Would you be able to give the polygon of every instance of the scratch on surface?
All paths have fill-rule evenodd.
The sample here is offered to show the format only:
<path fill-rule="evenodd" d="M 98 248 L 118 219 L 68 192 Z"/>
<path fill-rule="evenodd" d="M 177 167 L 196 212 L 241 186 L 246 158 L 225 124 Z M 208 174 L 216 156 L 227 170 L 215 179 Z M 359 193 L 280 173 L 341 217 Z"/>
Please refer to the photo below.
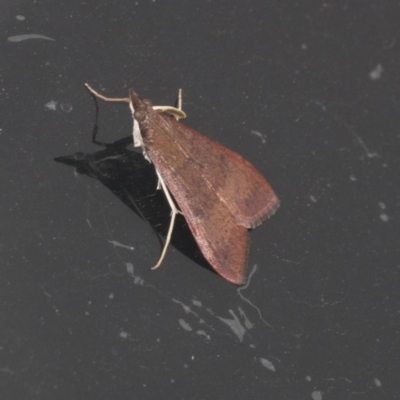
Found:
<path fill-rule="evenodd" d="M 363 140 L 360 135 L 359 136 L 351 125 L 350 125 L 344 120 L 339 116 L 334 113 L 327 110 L 325 106 L 320 103 L 319 101 L 315 101 L 315 104 L 322 108 L 323 110 L 335 120 L 345 126 L 355 139 L 359 146 L 363 149 L 366 154 L 368 158 L 377 158 L 381 157 L 378 153 L 370 150 L 367 146 Z"/>
<path fill-rule="evenodd" d="M 199 314 L 192 310 L 191 307 L 178 300 L 174 298 L 172 298 L 172 300 L 173 302 L 178 304 L 181 305 L 186 314 L 192 314 L 198 318 L 200 323 L 205 323 L 205 322 L 199 315 Z"/>
<path fill-rule="evenodd" d="M 327 110 L 326 106 L 319 102 L 320 101 L 315 101 L 315 104 L 318 106 L 329 115 L 336 121 L 342 124 L 353 136 L 358 144 L 365 152 L 368 158 L 375 158 L 380 157 L 380 155 L 374 151 L 371 151 L 367 146 L 361 136 L 357 134 L 357 133 L 352 126 L 351 126 L 345 121 L 337 115 L 334 113 Z"/>
<path fill-rule="evenodd" d="M 115 240 L 106 240 L 110 243 L 115 247 L 126 248 L 124 249 L 132 250 L 132 251 L 136 249 L 133 246 L 125 245 Z"/>
<path fill-rule="evenodd" d="M 299 261 L 295 261 L 288 259 L 280 257 L 275 255 L 276 256 L 272 256 L 275 258 L 284 262 L 293 264 L 298 265 L 300 265 L 303 260 Z"/>
<path fill-rule="evenodd" d="M 237 289 L 237 291 L 242 300 L 246 302 L 252 307 L 257 310 L 260 320 L 261 320 L 268 326 L 273 329 L 273 328 L 263 317 L 260 308 L 259 308 L 253 304 L 250 300 L 242 295 L 241 291 L 246 290 L 249 286 L 253 275 L 254 275 L 258 268 L 256 264 L 255 264 L 252 269 L 250 273 L 246 284 L 243 286 Z"/>
<path fill-rule="evenodd" d="M 48 37 L 44 35 L 38 34 L 20 34 L 22 35 L 9 36 L 7 40 L 11 42 L 20 42 L 25 40 L 34 39 L 40 39 L 52 41 L 55 41 L 55 39 Z"/>
<path fill-rule="evenodd" d="M 358 135 L 352 127 L 345 122 L 343 120 L 342 122 L 352 134 L 353 135 L 360 146 L 365 152 L 368 158 L 379 158 L 380 156 L 377 152 L 371 151 L 370 150 L 366 145 L 362 138 Z"/>
<path fill-rule="evenodd" d="M 266 142 L 266 135 L 261 133 L 261 132 L 255 130 L 251 130 L 250 133 L 254 135 L 259 137 L 260 138 L 262 143 L 265 144 Z"/>
<path fill-rule="evenodd" d="M 312 308 L 323 308 L 327 306 L 331 306 L 332 307 L 344 302 L 345 301 L 344 299 L 340 300 L 334 301 L 329 302 L 325 300 L 324 296 L 321 296 L 320 299 L 320 303 L 316 304 L 312 304 L 308 302 L 304 301 L 296 300 L 293 295 L 290 294 L 289 296 L 291 299 L 292 300 L 298 304 L 304 304 Z"/>

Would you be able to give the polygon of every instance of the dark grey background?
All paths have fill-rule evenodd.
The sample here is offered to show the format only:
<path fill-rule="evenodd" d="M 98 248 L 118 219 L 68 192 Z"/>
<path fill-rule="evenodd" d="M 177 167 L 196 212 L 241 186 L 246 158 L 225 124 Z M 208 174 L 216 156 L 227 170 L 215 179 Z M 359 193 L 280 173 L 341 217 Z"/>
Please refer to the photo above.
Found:
<path fill-rule="evenodd" d="M 399 3 L 395 1 L 342 2 L 290 1 L 98 1 L 72 2 L 12 0 L 1 4 L 0 161 L 1 196 L 0 279 L 0 390 L 4 399 L 396 399 L 398 394 L 399 303 L 399 237 L 400 47 Z M 169 210 L 155 190 L 153 170 L 127 146 L 101 148 L 91 142 L 95 111 L 94 101 L 82 85 L 86 81 L 110 96 L 125 96 L 129 87 L 158 104 L 174 104 L 178 87 L 183 87 L 186 123 L 243 155 L 258 167 L 277 192 L 283 204 L 275 216 L 251 233 L 250 284 L 240 290 L 205 268 L 182 225 L 160 270 L 149 271 L 161 249 L 155 230 L 165 230 Z M 99 139 L 110 144 L 129 136 L 132 128 L 127 106 L 99 103 Z M 78 153 L 76 168 L 53 159 Z"/>

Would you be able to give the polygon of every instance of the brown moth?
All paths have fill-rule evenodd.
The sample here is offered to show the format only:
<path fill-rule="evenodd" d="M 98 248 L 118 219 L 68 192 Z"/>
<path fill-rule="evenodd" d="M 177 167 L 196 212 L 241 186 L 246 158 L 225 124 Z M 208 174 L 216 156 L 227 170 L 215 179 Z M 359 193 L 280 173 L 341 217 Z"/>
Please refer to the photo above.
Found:
<path fill-rule="evenodd" d="M 269 184 L 253 165 L 238 154 L 205 136 L 178 120 L 186 115 L 181 109 L 181 91 L 177 108 L 166 106 L 153 106 L 149 100 L 143 100 L 131 89 L 127 98 L 110 98 L 102 96 L 86 84 L 87 88 L 96 96 L 106 101 L 128 102 L 132 112 L 134 145 L 142 147 L 144 157 L 154 164 L 159 180 L 159 185 L 163 190 L 171 207 L 172 212 L 169 230 L 161 256 L 154 269 L 161 264 L 171 237 L 176 214 L 181 211 L 186 220 L 201 252 L 216 272 L 230 282 L 240 285 L 246 282 L 247 261 L 249 246 L 249 230 L 258 226 L 267 218 L 274 214 L 279 205 L 279 200 Z"/>

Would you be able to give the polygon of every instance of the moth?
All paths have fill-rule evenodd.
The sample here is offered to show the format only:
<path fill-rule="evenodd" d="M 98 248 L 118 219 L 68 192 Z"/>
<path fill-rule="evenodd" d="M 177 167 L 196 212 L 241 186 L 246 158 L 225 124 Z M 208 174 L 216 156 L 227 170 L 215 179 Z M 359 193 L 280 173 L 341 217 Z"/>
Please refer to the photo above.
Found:
<path fill-rule="evenodd" d="M 181 122 L 187 116 L 182 110 L 182 94 L 179 90 L 178 107 L 162 106 L 153 106 L 151 101 L 141 99 L 133 89 L 129 89 L 129 97 L 121 98 L 112 98 L 103 96 L 86 84 L 88 90 L 95 96 L 105 101 L 122 102 L 128 103 L 132 113 L 133 123 L 133 142 L 135 147 L 141 147 L 145 158 L 154 165 L 158 178 L 158 188 L 162 189 L 171 208 L 171 219 L 161 256 L 153 269 L 160 267 L 172 235 L 176 214 L 182 213 L 203 255 L 217 273 L 230 282 L 239 285 L 246 283 L 246 278 L 249 244 L 249 230 L 256 227 L 275 213 L 279 205 L 279 199 L 270 185 L 251 163 L 238 154 L 207 137 Z"/>

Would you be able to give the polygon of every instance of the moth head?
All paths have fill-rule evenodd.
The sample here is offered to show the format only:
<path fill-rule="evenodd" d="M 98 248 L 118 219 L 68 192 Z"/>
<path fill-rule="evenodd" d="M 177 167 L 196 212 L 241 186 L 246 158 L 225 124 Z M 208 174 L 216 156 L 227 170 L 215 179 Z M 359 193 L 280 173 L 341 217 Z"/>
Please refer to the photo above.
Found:
<path fill-rule="evenodd" d="M 132 89 L 129 90 L 129 95 L 132 105 L 135 110 L 138 109 L 141 102 L 141 100 L 137 93 Z"/>

